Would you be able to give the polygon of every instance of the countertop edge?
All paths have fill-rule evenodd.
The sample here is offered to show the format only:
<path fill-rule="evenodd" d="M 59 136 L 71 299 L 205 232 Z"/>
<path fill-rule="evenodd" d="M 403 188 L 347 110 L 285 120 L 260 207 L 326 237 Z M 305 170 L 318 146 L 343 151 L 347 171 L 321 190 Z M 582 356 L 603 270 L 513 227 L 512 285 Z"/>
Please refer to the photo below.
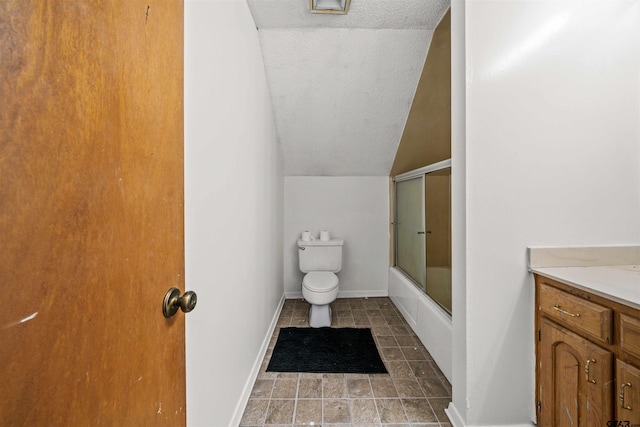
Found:
<path fill-rule="evenodd" d="M 640 299 L 636 300 L 621 296 L 619 291 L 614 284 L 611 286 L 607 286 L 607 290 L 602 289 L 602 284 L 596 282 L 595 285 L 587 283 L 589 280 L 577 280 L 576 277 L 584 277 L 593 268 L 587 267 L 567 267 L 531 268 L 530 266 L 529 271 L 531 272 L 559 282 L 610 300 L 635 309 L 640 310 Z M 605 266 L 592 266 L 595 267 L 607 267 Z"/>
<path fill-rule="evenodd" d="M 531 246 L 527 248 L 529 268 L 560 267 L 582 267 L 616 265 L 640 265 L 640 245 L 614 245 L 610 246 L 584 246 L 562 247 L 543 247 Z"/>

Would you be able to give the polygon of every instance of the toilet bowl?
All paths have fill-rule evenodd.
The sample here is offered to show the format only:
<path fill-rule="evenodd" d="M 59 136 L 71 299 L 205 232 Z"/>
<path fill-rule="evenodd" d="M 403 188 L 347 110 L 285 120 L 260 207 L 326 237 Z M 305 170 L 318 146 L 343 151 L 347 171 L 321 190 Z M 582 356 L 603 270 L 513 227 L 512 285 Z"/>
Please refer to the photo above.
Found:
<path fill-rule="evenodd" d="M 302 291 L 304 299 L 311 304 L 309 319 L 309 325 L 313 328 L 331 326 L 331 309 L 329 304 L 337 298 L 339 281 L 337 275 L 331 272 L 310 272 L 303 277 Z"/>
<path fill-rule="evenodd" d="M 331 309 L 329 304 L 337 298 L 339 287 L 339 281 L 336 273 L 341 270 L 342 262 L 342 251 L 343 241 L 339 239 L 333 240 L 323 241 L 311 240 L 313 241 L 298 240 L 299 258 L 299 265 L 302 272 L 306 273 L 302 281 L 302 293 L 305 300 L 311 304 L 309 319 L 309 325 L 314 328 L 331 326 Z"/>

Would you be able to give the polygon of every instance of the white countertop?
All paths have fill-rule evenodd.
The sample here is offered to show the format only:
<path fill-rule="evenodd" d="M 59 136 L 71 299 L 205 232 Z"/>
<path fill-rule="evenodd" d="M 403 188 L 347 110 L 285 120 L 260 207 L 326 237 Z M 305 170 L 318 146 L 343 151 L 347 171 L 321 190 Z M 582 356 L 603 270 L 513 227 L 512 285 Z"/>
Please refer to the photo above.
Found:
<path fill-rule="evenodd" d="M 616 246 L 587 246 L 565 247 L 528 247 L 530 271 L 609 299 L 636 309 L 640 309 L 640 245 L 620 245 Z"/>
<path fill-rule="evenodd" d="M 640 265 L 611 265 L 607 266 L 579 266 L 557 267 L 530 267 L 530 271 L 603 297 L 640 310 Z"/>

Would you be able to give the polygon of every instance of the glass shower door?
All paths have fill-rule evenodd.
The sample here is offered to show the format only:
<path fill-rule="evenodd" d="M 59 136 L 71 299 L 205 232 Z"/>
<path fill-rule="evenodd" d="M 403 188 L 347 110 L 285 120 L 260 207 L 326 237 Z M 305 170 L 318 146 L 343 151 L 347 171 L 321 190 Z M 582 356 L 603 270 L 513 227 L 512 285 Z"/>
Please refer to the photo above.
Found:
<path fill-rule="evenodd" d="M 396 266 L 412 278 L 421 289 L 426 292 L 425 238 L 424 229 L 425 220 L 424 201 L 424 180 L 422 176 L 408 180 L 396 182 L 395 188 L 396 196 L 396 216 L 395 220 L 396 226 Z"/>
<path fill-rule="evenodd" d="M 426 272 L 426 293 L 451 315 L 452 309 L 451 248 L 451 168 L 448 168 L 426 174 L 424 179 L 425 193 Z"/>

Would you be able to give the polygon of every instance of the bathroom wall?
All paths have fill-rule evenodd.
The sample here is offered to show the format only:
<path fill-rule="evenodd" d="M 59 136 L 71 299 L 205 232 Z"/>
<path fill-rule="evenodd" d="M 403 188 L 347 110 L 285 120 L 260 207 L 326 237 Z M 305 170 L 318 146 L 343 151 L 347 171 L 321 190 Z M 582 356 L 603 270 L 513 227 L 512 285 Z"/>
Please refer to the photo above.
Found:
<path fill-rule="evenodd" d="M 451 20 L 449 11 L 443 17 L 436 29 L 432 38 L 419 82 L 411 106 L 390 174 L 394 176 L 451 158 Z"/>
<path fill-rule="evenodd" d="M 185 4 L 185 201 L 186 287 L 198 293 L 198 304 L 195 310 L 187 315 L 187 423 L 188 427 L 237 426 L 261 359 L 261 353 L 283 296 L 282 276 L 283 184 L 280 149 L 276 135 L 257 32 L 245 0 L 187 0 Z"/>
<path fill-rule="evenodd" d="M 387 295 L 388 276 L 389 218 L 388 177 L 340 177 L 286 176 L 284 182 L 284 286 L 287 297 L 301 297 L 301 284 L 303 275 L 298 269 L 298 251 L 296 242 L 302 231 L 309 230 L 317 237 L 321 229 L 329 230 L 331 235 L 345 240 L 343 251 L 343 270 L 339 273 L 340 285 L 339 297 L 374 296 Z"/>
<path fill-rule="evenodd" d="M 527 271 L 526 247 L 530 245 L 546 246 L 636 244 L 640 241 L 640 2 L 636 1 L 580 1 L 542 2 L 535 0 L 507 2 L 501 0 L 473 1 L 452 1 L 453 112 L 452 158 L 453 214 L 453 403 L 449 410 L 454 426 L 507 426 L 530 425 L 534 412 L 533 276 Z"/>

